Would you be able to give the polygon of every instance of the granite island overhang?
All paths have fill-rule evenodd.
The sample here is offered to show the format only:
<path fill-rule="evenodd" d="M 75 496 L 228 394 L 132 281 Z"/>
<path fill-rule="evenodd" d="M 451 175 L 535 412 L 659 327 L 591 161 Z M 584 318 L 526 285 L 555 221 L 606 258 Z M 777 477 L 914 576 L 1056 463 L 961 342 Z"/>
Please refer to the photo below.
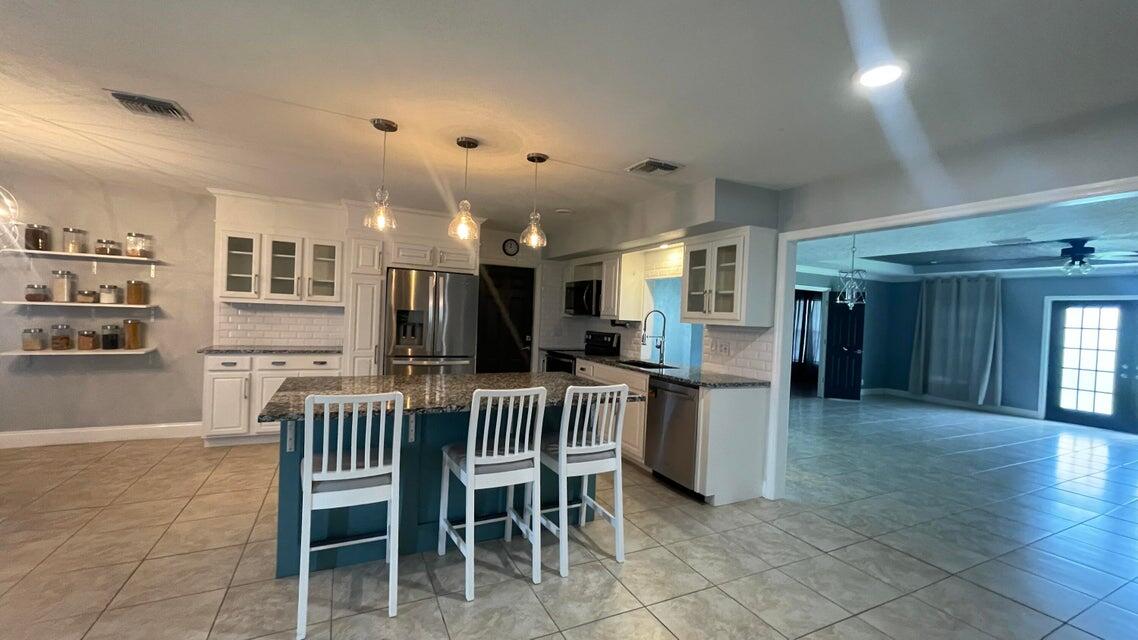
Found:
<path fill-rule="evenodd" d="M 409 554 L 436 548 L 443 446 L 466 441 L 472 394 L 476 389 L 547 388 L 546 408 L 542 426 L 543 439 L 554 437 L 558 432 L 566 389 L 571 386 L 594 386 L 595 382 L 566 373 L 537 373 L 452 374 L 405 376 L 299 377 L 287 378 L 261 411 L 258 422 L 281 422 L 280 432 L 276 575 L 282 577 L 298 573 L 301 491 L 300 463 L 304 436 L 304 399 L 309 395 L 352 395 L 402 391 L 405 401 L 401 447 L 400 553 Z M 360 536 L 386 530 L 386 504 L 378 504 L 315 512 L 312 521 L 313 544 L 320 541 Z M 312 570 L 383 559 L 384 544 L 364 544 L 313 552 Z M 505 488 L 478 492 L 474 508 L 478 519 L 504 514 L 506 495 Z M 464 507 L 461 482 L 451 482 L 450 519 L 460 521 Z M 542 503 L 556 504 L 556 477 L 547 469 L 542 470 Z M 496 523 L 479 526 L 475 534 L 478 541 L 503 538 L 504 525 Z M 579 499 L 582 482 L 574 480 L 569 483 L 570 502 Z M 591 478 L 586 489 L 595 498 L 595 478 Z M 629 401 L 642 402 L 646 398 L 630 392 Z"/>

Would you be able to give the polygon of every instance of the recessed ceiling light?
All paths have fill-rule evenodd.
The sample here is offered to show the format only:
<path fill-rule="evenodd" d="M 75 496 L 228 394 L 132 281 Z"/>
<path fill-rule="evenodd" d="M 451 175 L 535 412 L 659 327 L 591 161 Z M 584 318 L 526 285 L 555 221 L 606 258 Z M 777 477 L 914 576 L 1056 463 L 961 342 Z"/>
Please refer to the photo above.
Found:
<path fill-rule="evenodd" d="M 905 74 L 905 70 L 904 66 L 898 63 L 887 63 L 867 69 L 858 73 L 856 77 L 856 82 L 861 86 L 867 88 L 877 88 L 891 84 L 901 79 Z"/>
<path fill-rule="evenodd" d="M 567 208 L 557 208 L 556 210 L 555 208 L 555 213 L 565 215 L 572 214 L 574 210 Z"/>

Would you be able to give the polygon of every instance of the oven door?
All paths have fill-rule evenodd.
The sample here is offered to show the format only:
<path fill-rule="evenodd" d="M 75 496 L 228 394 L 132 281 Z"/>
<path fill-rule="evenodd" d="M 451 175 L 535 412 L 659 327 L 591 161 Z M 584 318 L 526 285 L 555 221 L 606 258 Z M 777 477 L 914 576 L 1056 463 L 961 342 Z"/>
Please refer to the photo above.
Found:
<path fill-rule="evenodd" d="M 575 370 L 575 357 L 551 353 L 546 353 L 545 362 L 545 372 L 560 372 L 573 373 Z"/>

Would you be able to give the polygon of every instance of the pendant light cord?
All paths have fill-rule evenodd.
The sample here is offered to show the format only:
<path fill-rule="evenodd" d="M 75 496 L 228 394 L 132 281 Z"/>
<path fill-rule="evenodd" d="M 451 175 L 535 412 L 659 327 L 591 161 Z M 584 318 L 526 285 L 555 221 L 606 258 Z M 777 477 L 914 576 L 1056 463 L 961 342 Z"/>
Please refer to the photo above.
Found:
<path fill-rule="evenodd" d="M 537 212 L 536 206 L 536 202 L 538 190 L 538 163 L 534 162 L 534 180 L 533 203 L 533 212 Z"/>
<path fill-rule="evenodd" d="M 467 199 L 468 193 L 468 183 L 469 161 L 469 148 L 465 148 L 465 157 L 464 180 L 464 199 Z"/>
<path fill-rule="evenodd" d="M 385 188 L 385 175 L 386 153 L 386 144 L 387 132 L 384 130 L 383 135 L 382 149 L 381 156 L 381 190 Z"/>

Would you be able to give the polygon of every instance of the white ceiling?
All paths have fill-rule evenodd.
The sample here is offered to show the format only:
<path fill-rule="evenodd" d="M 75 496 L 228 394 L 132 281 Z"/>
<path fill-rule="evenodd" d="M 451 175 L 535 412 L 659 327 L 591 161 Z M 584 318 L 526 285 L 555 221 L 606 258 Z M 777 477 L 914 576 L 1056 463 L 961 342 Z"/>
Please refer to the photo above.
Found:
<path fill-rule="evenodd" d="M 565 207 L 581 212 L 618 212 L 631 202 L 711 176 L 773 187 L 793 186 L 887 162 L 892 158 L 868 101 L 850 88 L 854 65 L 839 3 L 818 1 L 706 2 L 637 0 L 615 3 L 599 0 L 504 2 L 241 0 L 53 2 L 0 0 L 0 153 L 10 159 L 137 176 L 198 188 L 212 186 L 318 200 L 369 199 L 376 185 L 378 136 L 366 120 L 378 115 L 397 121 L 402 129 L 390 138 L 388 183 L 395 205 L 439 210 L 453 203 L 450 191 L 461 186 L 461 154 L 453 139 L 461 134 L 479 137 L 486 145 L 471 153 L 474 212 L 509 228 L 522 226 L 528 213 L 532 175 L 524 153 L 542 150 L 554 159 L 543 167 L 541 209 Z M 1129 0 L 1078 3 L 1061 0 L 882 0 L 882 15 L 893 49 L 910 64 L 907 92 L 934 147 L 959 146 L 1138 99 L 1137 3 Z M 194 116 L 190 125 L 133 117 L 108 99 L 105 87 L 176 99 Z M 682 163 L 687 167 L 670 178 L 633 178 L 621 169 L 648 155 Z"/>
<path fill-rule="evenodd" d="M 867 258 L 991 246 L 996 241 L 1024 239 L 1035 243 L 1067 240 L 1073 238 L 1091 238 L 1090 244 L 1100 253 L 1111 251 L 1138 251 L 1138 195 L 1103 201 L 1052 206 L 966 219 L 857 234 L 856 266 L 879 276 L 907 276 L 922 272 L 1001 271 L 996 263 L 931 265 L 925 268 L 877 261 Z M 799 242 L 797 256 L 799 269 L 833 271 L 850 268 L 851 237 L 847 235 Z M 1060 266 L 1059 250 L 1065 245 L 1053 246 L 1053 259 L 1043 260 L 1039 264 Z M 1030 267 L 1035 263 L 1025 260 L 1007 271 L 1015 271 L 1024 266 Z"/>

